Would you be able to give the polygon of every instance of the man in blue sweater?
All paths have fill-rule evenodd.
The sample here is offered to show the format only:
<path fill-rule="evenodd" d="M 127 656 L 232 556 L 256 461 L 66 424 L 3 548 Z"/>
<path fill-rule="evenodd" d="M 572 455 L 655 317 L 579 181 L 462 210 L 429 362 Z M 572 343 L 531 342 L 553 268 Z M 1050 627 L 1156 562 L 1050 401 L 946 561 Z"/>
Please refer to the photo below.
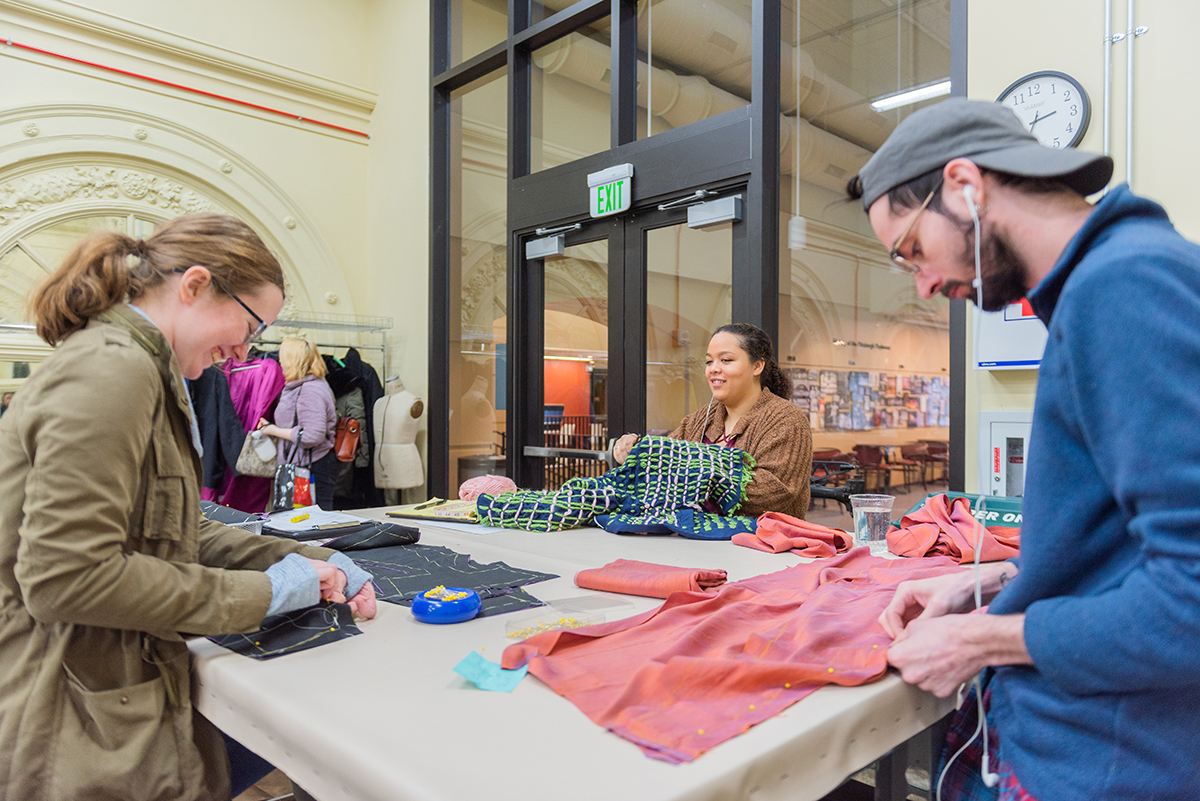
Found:
<path fill-rule="evenodd" d="M 1028 464 L 1019 560 L 983 566 L 980 577 L 989 615 L 962 614 L 974 608 L 974 572 L 902 585 L 880 622 L 895 638 L 888 658 L 906 680 L 944 697 L 990 666 L 988 721 L 999 737 L 1000 798 L 1079 801 L 1102 799 L 1200 800 L 1200 566 L 1200 438 L 1192 434 L 1200 413 L 1200 250 L 1177 234 L 1161 207 L 1120 185 L 1092 206 L 1085 197 L 1104 188 L 1113 172 L 1111 158 L 1042 147 L 1007 108 L 992 103 L 955 99 L 921 110 L 905 120 L 850 184 L 851 197 L 861 198 L 875 232 L 897 265 L 911 272 L 923 297 L 969 298 L 990 311 L 1026 297 L 1050 332 L 1040 370 Z"/>

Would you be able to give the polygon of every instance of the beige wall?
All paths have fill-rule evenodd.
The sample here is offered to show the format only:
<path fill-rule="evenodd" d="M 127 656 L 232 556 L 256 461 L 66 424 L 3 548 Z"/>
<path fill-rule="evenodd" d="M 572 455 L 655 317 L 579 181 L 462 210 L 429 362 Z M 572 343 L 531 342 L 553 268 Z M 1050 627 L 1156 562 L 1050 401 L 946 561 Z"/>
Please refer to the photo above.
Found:
<path fill-rule="evenodd" d="M 428 8 L 426 2 L 353 0 L 210 0 L 202 4 L 128 0 L 20 0 L 0 5 L 0 21 L 14 41 L 371 134 L 371 139 L 16 48 L 0 50 L 5 89 L 0 101 L 0 174 L 34 203 L 3 213 L 0 240 L 21 227 L 98 201 L 159 219 L 188 210 L 111 189 L 86 186 L 67 198 L 44 203 L 45 191 L 78 165 L 100 165 L 176 181 L 199 199 L 249 218 L 283 258 L 291 287 L 292 311 L 392 317 L 388 373 L 399 373 L 411 391 L 427 396 L 428 220 Z M 378 345 L 379 336 L 313 331 L 312 337 L 338 343 Z M 380 352 L 365 349 L 362 355 L 384 373 Z"/>
<path fill-rule="evenodd" d="M 1200 123 L 1200 108 L 1191 100 L 1200 71 L 1200 59 L 1196 59 L 1194 34 L 1200 27 L 1200 4 L 1190 0 L 1143 1 L 1137 4 L 1136 24 L 1151 29 L 1135 43 L 1134 190 L 1163 204 L 1180 232 L 1193 239 L 1200 239 L 1200 207 L 1191 178 L 1200 173 L 1200 151 L 1194 144 L 1195 123 Z M 1093 108 L 1089 129 L 1078 148 L 1096 152 L 1102 151 L 1103 41 L 1104 31 L 1103 3 L 1092 0 L 1009 0 L 1003 3 L 974 1 L 968 7 L 968 95 L 974 98 L 994 100 L 1005 87 L 1026 73 L 1047 69 L 1063 71 L 1078 79 L 1089 94 Z M 976 372 L 967 367 L 967 427 L 966 490 L 973 491 L 977 485 L 977 411 L 1033 408 L 1037 371 Z M 1113 102 L 1111 151 L 1117 163 L 1113 185 L 1124 181 L 1126 43 L 1113 46 Z M 1125 31 L 1127 22 L 1125 2 L 1114 0 L 1113 32 Z"/>

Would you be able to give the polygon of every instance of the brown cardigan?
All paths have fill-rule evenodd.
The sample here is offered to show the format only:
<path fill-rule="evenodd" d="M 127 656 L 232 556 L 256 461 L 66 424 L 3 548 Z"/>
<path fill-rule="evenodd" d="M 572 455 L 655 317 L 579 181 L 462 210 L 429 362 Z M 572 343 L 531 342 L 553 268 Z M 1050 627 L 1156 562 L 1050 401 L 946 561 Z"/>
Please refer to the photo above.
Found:
<path fill-rule="evenodd" d="M 736 514 L 757 517 L 767 511 L 781 512 L 803 519 L 809 505 L 812 462 L 812 438 L 807 414 L 790 401 L 778 397 L 764 387 L 755 403 L 734 428 L 734 446 L 747 452 L 755 459 L 756 464 L 753 478 L 747 488 L 747 497 Z M 723 403 L 713 402 L 708 415 L 707 429 L 703 431 L 706 407 L 700 408 L 683 419 L 677 429 L 670 434 L 671 438 L 701 442 L 705 434 L 714 442 L 724 435 L 727 414 Z"/>

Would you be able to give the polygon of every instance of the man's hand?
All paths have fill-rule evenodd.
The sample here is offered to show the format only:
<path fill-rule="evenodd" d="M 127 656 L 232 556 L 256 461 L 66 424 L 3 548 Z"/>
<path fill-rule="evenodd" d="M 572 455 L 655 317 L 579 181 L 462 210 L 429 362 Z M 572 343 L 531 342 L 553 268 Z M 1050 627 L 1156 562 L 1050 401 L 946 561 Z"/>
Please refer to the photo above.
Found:
<path fill-rule="evenodd" d="M 927 619 L 919 617 L 911 622 L 888 650 L 888 662 L 899 670 L 904 680 L 940 697 L 948 696 L 986 666 L 1033 663 L 1024 644 L 1023 629 L 1024 615 L 951 614 Z"/>
<path fill-rule="evenodd" d="M 969 610 L 972 599 L 974 580 L 970 569 L 931 578 L 900 583 L 893 598 L 878 620 L 887 634 L 896 640 L 914 620 L 933 618 Z"/>
<path fill-rule="evenodd" d="M 899 638 L 909 624 L 916 619 L 928 619 L 967 611 L 972 608 L 975 577 L 972 568 L 928 579 L 901 582 L 892 600 L 879 618 L 879 622 L 890 637 Z M 1002 562 L 980 565 L 980 576 L 984 602 L 989 602 L 1018 570 L 1011 562 Z"/>

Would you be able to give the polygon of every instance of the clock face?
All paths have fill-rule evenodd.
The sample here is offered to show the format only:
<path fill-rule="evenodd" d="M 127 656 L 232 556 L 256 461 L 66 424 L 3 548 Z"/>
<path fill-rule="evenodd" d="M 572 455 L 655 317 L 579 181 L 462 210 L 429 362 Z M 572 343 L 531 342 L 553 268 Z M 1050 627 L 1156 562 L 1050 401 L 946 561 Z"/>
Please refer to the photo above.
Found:
<path fill-rule="evenodd" d="M 1025 76 L 1008 87 L 996 101 L 1013 110 L 1025 126 L 1044 145 L 1056 148 L 1072 147 L 1078 143 L 1086 131 L 1090 117 L 1090 102 L 1086 93 L 1077 81 L 1064 73 L 1053 71 L 1043 71 Z"/>

